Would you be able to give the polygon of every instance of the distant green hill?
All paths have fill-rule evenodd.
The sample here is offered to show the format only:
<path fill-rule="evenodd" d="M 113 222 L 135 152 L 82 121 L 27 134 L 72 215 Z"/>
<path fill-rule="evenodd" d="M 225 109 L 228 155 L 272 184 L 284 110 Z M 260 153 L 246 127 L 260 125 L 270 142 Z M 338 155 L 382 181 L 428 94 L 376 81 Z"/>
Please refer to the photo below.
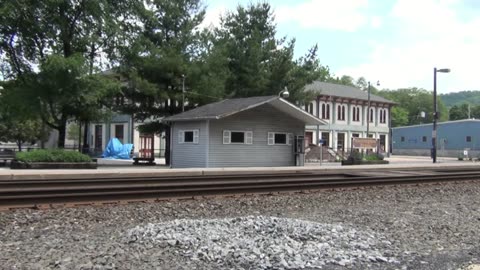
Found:
<path fill-rule="evenodd" d="M 451 107 L 455 105 L 460 105 L 464 103 L 468 103 L 474 105 L 480 105 L 480 91 L 476 90 L 474 91 L 463 91 L 454 93 L 442 94 L 439 95 L 444 104 L 448 107 Z"/>

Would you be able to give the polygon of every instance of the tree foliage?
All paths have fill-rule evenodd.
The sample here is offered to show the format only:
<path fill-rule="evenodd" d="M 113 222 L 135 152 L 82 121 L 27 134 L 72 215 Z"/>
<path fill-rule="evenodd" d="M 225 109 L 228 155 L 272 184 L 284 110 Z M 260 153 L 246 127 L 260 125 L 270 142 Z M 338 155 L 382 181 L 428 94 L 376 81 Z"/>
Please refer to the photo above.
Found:
<path fill-rule="evenodd" d="M 476 90 L 478 91 L 464 91 L 456 92 L 452 93 L 442 94 L 439 95 L 446 106 L 450 108 L 454 106 L 455 105 L 460 106 L 465 103 L 468 103 L 472 105 L 480 105 L 480 91 Z"/>
<path fill-rule="evenodd" d="M 382 90 L 378 92 L 378 95 L 382 96 L 397 103 L 395 111 L 392 111 L 392 126 L 402 125 L 412 125 L 424 123 L 429 123 L 433 122 L 433 93 L 423 89 L 413 88 L 405 88 L 407 89 L 389 90 Z M 446 107 L 440 99 L 437 100 L 439 115 L 439 121 L 448 121 L 448 111 Z M 425 112 L 425 118 L 423 118 L 421 112 Z M 405 113 L 407 113 L 407 120 L 405 124 Z M 397 115 L 393 113 L 399 113 Z"/>
<path fill-rule="evenodd" d="M 46 125 L 59 131 L 59 135 L 58 147 L 64 148 L 67 121 L 71 119 L 86 120 L 99 119 L 106 108 L 112 107 L 110 103 L 119 89 L 118 84 L 100 75 L 88 75 L 88 66 L 84 57 L 79 54 L 76 54 L 66 58 L 60 55 L 48 55 L 40 67 L 40 72 L 36 73 L 24 73 L 17 78 L 18 86 L 15 90 L 15 103 L 21 103 L 26 104 L 28 109 L 32 114 L 36 112 Z"/>
<path fill-rule="evenodd" d="M 84 120 L 91 120 L 99 114 L 96 110 L 104 105 L 99 102 L 106 89 L 100 86 L 106 82 L 95 75 L 105 62 L 114 64 L 120 53 L 120 45 L 126 44 L 135 36 L 132 31 L 136 27 L 135 19 L 143 3 L 133 0 L 72 0 L 50 1 L 21 0 L 23 1 L 0 1 L 0 58 L 5 60 L 2 70 L 3 78 L 20 81 L 22 93 L 15 102 L 20 103 L 28 101 L 32 109 L 37 110 L 45 123 L 59 131 L 59 147 L 64 147 L 66 120 L 71 117 Z"/>
<path fill-rule="evenodd" d="M 20 152 L 24 143 L 34 143 L 38 140 L 45 139 L 48 133 L 48 129 L 44 128 L 41 120 L 38 116 L 34 115 L 25 114 L 26 106 L 16 106 L 14 89 L 16 89 L 16 81 L 11 81 L 11 82 L 4 84 L 0 90 L 0 141 L 7 142 L 15 142 Z"/>
<path fill-rule="evenodd" d="M 291 95 L 289 99 L 301 103 L 310 98 L 304 90 L 305 85 L 315 80 L 326 80 L 331 77 L 328 67 L 321 66 L 318 57 L 318 46 L 313 47 L 301 58 L 294 60 L 293 55 L 295 39 L 287 40 L 287 37 L 276 39 L 276 27 L 271 7 L 268 3 L 259 3 L 257 4 L 250 4 L 246 7 L 238 6 L 235 11 L 227 13 L 222 19 L 220 27 L 214 31 L 218 37 L 215 44 L 226 47 L 228 62 L 229 76 L 226 82 L 226 95 L 233 97 L 242 97 L 268 95 L 277 95 L 286 85 Z"/>

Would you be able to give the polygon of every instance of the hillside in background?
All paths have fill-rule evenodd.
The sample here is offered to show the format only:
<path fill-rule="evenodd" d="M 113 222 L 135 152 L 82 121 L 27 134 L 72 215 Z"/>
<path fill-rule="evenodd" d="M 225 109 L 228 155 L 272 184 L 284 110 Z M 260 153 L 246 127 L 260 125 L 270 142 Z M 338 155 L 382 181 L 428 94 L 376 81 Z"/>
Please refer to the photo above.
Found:
<path fill-rule="evenodd" d="M 455 105 L 460 105 L 464 103 L 468 103 L 474 105 L 480 105 L 480 91 L 476 90 L 477 91 L 463 91 L 454 93 L 442 94 L 439 95 L 444 104 L 449 108 Z"/>

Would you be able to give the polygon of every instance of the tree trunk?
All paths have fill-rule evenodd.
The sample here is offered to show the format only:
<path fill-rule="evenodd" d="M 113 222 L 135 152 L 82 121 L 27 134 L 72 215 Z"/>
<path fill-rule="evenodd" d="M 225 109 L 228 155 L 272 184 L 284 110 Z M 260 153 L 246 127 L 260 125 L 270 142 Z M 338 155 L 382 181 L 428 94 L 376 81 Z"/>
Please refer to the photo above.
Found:
<path fill-rule="evenodd" d="M 78 121 L 79 128 L 78 141 L 78 151 L 81 152 L 82 150 L 82 123 L 81 121 Z"/>
<path fill-rule="evenodd" d="M 22 142 L 21 141 L 17 141 L 18 151 L 21 152 L 22 150 Z"/>
<path fill-rule="evenodd" d="M 88 142 L 88 138 L 89 122 L 85 120 L 84 125 L 83 143 L 82 153 L 87 154 L 89 153 L 89 147 L 90 149 Z"/>
<path fill-rule="evenodd" d="M 169 125 L 165 130 L 165 161 L 166 165 L 170 165 L 171 164 L 170 155 L 170 144 L 171 130 Z"/>
<path fill-rule="evenodd" d="M 59 126 L 59 130 L 58 128 L 59 133 L 58 144 L 57 143 L 58 148 L 62 149 L 65 148 L 66 129 L 66 120 L 62 120 L 62 122 Z"/>

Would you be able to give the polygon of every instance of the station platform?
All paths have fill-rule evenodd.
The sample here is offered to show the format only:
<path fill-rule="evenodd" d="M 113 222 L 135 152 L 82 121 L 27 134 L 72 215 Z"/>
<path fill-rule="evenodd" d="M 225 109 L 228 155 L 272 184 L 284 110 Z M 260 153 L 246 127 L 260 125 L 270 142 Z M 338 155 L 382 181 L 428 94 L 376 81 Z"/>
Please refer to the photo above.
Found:
<path fill-rule="evenodd" d="M 469 167 L 480 166 L 480 162 L 468 161 L 460 161 L 455 158 L 450 158 L 438 157 L 437 163 L 433 163 L 431 157 L 409 156 L 393 156 L 384 158 L 391 163 L 379 165 L 364 165 L 342 166 L 340 162 L 320 163 L 308 163 L 302 167 L 247 167 L 225 168 L 198 168 L 172 169 L 165 165 L 164 159 L 155 159 L 157 165 L 153 166 L 136 166 L 132 165 L 133 160 L 112 160 L 98 159 L 98 169 L 82 169 L 77 170 L 73 169 L 39 170 L 13 170 L 7 167 L 0 167 L 0 180 L 17 179 L 41 179 L 70 178 L 81 179 L 104 178 L 133 177 L 183 176 L 220 175 L 234 175 L 264 173 L 272 174 L 279 173 L 315 172 L 328 171 L 335 171 L 339 173 L 355 170 L 389 170 L 397 168 L 400 169 L 414 169 L 423 168 L 427 169 L 449 167 Z"/>

